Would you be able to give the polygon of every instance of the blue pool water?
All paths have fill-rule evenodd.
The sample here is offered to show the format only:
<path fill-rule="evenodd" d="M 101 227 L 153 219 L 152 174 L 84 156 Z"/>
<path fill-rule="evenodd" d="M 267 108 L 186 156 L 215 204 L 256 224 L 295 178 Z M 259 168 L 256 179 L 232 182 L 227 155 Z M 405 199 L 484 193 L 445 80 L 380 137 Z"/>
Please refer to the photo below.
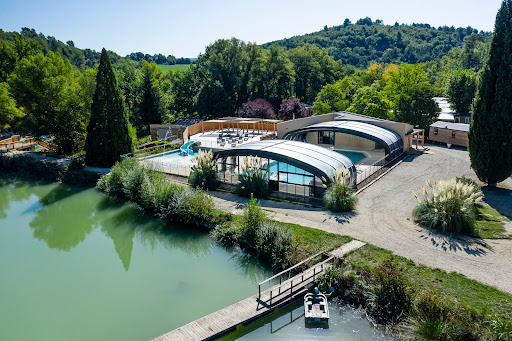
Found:
<path fill-rule="evenodd" d="M 354 164 L 356 164 L 365 158 L 366 158 L 366 155 L 363 153 L 354 151 L 336 150 L 335 151 L 337 152 L 348 157 Z"/>

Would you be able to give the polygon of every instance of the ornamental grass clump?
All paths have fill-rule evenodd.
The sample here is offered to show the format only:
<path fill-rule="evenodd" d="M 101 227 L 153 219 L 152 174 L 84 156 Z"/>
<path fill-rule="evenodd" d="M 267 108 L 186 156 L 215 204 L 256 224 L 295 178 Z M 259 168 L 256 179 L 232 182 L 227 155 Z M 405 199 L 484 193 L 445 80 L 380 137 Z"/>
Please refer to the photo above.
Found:
<path fill-rule="evenodd" d="M 246 157 L 241 167 L 241 174 L 239 174 L 239 182 L 237 189 L 238 194 L 245 197 L 249 197 L 253 196 L 257 198 L 266 198 L 270 193 L 269 183 L 267 179 L 268 171 L 268 165 L 264 165 L 260 158 L 252 157 Z"/>
<path fill-rule="evenodd" d="M 198 154 L 193 157 L 191 163 L 191 172 L 188 179 L 189 183 L 195 188 L 197 187 L 204 190 L 209 189 L 211 190 L 216 188 L 219 183 L 216 170 L 216 164 L 211 151 L 205 152 L 200 150 Z"/>
<path fill-rule="evenodd" d="M 336 212 L 346 212 L 354 210 L 357 204 L 358 199 L 354 192 L 353 188 L 349 184 L 350 175 L 347 168 L 343 168 L 343 169 L 335 171 L 332 183 L 325 193 L 323 198 L 324 206 L 331 211 Z"/>
<path fill-rule="evenodd" d="M 422 186 L 423 196 L 413 193 L 419 202 L 413 211 L 413 217 L 417 222 L 446 233 L 454 233 L 470 235 L 474 235 L 474 227 L 476 219 L 478 204 L 482 202 L 483 193 L 472 184 L 467 184 L 462 181 L 455 179 L 446 181 L 442 180 L 441 181 L 429 182 Z"/>

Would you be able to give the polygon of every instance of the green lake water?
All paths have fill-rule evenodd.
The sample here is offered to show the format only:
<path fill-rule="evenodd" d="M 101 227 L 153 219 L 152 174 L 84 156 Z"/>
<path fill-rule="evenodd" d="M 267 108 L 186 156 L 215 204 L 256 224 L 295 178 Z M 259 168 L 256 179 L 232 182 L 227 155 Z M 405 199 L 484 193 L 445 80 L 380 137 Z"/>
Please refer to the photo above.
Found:
<path fill-rule="evenodd" d="M 44 340 L 58 341 L 105 340 L 148 340 L 257 293 L 257 283 L 273 274 L 270 270 L 245 253 L 236 248 L 226 248 L 216 243 L 207 233 L 179 224 L 170 225 L 143 212 L 135 205 L 110 198 L 95 189 L 74 188 L 58 184 L 42 185 L 16 182 L 7 184 L 0 182 L 0 340 Z M 304 309 L 299 302 L 229 336 L 228 339 L 257 340 L 361 340 L 380 337 L 367 320 L 342 305 L 331 310 L 331 328 L 319 330 L 305 329 L 303 317 L 296 318 Z M 336 313 L 341 308 L 345 313 Z"/>
<path fill-rule="evenodd" d="M 204 232 L 196 232 L 184 226 L 167 226 L 160 220 L 144 214 L 135 205 L 113 200 L 94 189 L 80 189 L 59 185 L 40 185 L 17 183 L 0 186 L 0 340 L 148 340 L 256 293 L 257 283 L 273 273 L 241 251 L 220 246 Z"/>

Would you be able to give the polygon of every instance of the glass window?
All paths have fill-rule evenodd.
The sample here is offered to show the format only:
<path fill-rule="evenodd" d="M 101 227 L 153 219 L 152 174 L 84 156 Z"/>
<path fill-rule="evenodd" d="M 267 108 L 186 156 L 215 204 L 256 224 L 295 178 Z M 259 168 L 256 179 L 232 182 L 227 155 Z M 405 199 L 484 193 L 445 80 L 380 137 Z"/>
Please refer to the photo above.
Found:
<path fill-rule="evenodd" d="M 454 131 L 452 131 L 452 138 L 455 138 L 456 132 Z"/>
<path fill-rule="evenodd" d="M 468 124 L 469 124 L 469 117 L 465 117 L 465 123 Z"/>
<path fill-rule="evenodd" d="M 438 135 L 438 128 L 434 128 L 434 135 Z"/>
<path fill-rule="evenodd" d="M 321 131 L 323 132 L 319 132 L 319 143 L 321 144 L 325 144 L 334 145 L 334 132 L 330 131 Z"/>

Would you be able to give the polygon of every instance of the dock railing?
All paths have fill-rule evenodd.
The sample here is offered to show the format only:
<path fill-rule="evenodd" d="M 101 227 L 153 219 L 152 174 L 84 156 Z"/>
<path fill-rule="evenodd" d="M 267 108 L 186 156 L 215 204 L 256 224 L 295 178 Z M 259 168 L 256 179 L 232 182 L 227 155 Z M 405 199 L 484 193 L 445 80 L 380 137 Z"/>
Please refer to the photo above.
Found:
<path fill-rule="evenodd" d="M 310 257 L 279 273 L 263 281 L 258 284 L 258 298 L 261 299 L 261 291 L 262 285 L 271 281 L 279 277 L 279 285 L 281 286 L 283 283 L 283 275 L 287 274 L 287 279 L 285 275 L 285 282 L 291 278 L 291 272 L 295 269 L 309 261 L 327 252 L 324 250 Z M 324 264 L 331 260 L 334 257 L 331 257 L 319 263 L 312 267 L 313 271 L 312 275 L 313 279 L 315 278 L 317 271 L 316 272 L 317 267 L 321 267 L 319 272 L 322 272 L 324 268 Z M 293 293 L 293 278 L 290 286 L 291 293 Z M 270 306 L 272 301 L 272 290 L 270 293 Z M 304 271 L 301 277 L 301 282 L 305 281 L 304 280 Z M 306 280 L 310 278 L 310 277 L 306 277 Z"/>

